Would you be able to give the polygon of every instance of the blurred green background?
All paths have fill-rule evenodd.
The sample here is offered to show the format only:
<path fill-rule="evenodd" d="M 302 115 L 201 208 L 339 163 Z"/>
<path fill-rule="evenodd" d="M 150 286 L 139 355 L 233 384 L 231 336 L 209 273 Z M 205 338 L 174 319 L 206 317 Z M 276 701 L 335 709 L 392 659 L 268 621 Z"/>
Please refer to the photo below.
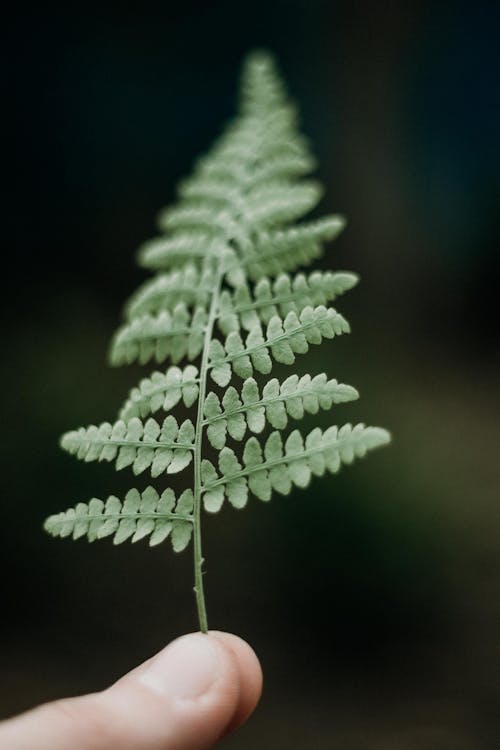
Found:
<path fill-rule="evenodd" d="M 51 698 L 101 688 L 178 635 L 196 627 L 190 554 L 175 556 L 168 547 L 53 542 L 40 531 L 43 517 L 93 495 L 120 494 L 131 484 L 131 474 L 116 474 L 110 466 L 83 465 L 58 450 L 58 436 L 69 428 L 113 418 L 125 394 L 142 374 L 139 368 L 109 370 L 105 360 L 109 339 L 118 324 L 121 304 L 146 275 L 132 264 L 135 248 L 153 233 L 156 210 L 173 199 L 175 184 L 233 113 L 240 60 L 251 47 L 266 46 L 276 53 L 291 93 L 300 103 L 304 132 L 312 139 L 326 193 L 318 213 L 341 212 L 349 219 L 347 231 L 328 248 L 321 267 L 357 270 L 363 283 L 338 303 L 354 332 L 298 360 L 298 371 L 323 372 L 360 388 L 362 400 L 317 417 L 320 425 L 357 419 L 390 428 L 395 443 L 339 475 L 266 505 L 253 499 L 244 513 L 228 509 L 205 521 L 206 582 L 210 625 L 247 637 L 262 659 L 266 683 L 260 710 L 227 747 L 339 748 L 353 750 L 492 750 L 500 740 L 500 477 L 498 279 L 500 270 L 498 57 L 499 5 L 492 2 L 256 2 L 207 2 L 91 11 L 82 7 L 14 11 L 4 26 L 7 79 L 6 183 L 8 187 L 4 252 L 2 392 L 2 522 L 1 716 Z"/>

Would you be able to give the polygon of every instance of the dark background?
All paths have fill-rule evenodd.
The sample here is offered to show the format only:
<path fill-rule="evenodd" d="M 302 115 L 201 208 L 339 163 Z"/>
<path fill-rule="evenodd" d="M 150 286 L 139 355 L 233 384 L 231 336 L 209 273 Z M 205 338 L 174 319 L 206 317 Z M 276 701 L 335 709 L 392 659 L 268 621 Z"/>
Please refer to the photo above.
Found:
<path fill-rule="evenodd" d="M 115 474 L 110 466 L 83 465 L 58 450 L 58 434 L 78 425 L 113 419 L 125 394 L 141 375 L 139 368 L 112 370 L 105 365 L 107 348 L 124 300 L 145 276 L 132 262 L 136 246 L 153 234 L 156 211 L 174 198 L 174 186 L 234 111 L 239 64 L 250 47 L 267 46 L 276 53 L 292 95 L 300 102 L 304 130 L 313 142 L 326 192 L 319 211 L 345 213 L 349 228 L 326 252 L 322 267 L 356 269 L 363 284 L 339 302 L 354 332 L 298 362 L 299 371 L 322 371 L 359 387 L 363 399 L 316 420 L 325 427 L 330 421 L 362 420 L 392 429 L 394 445 L 339 475 L 266 505 L 254 499 L 243 513 L 228 508 L 204 523 L 209 624 L 247 637 L 262 659 L 267 684 L 261 706 L 246 728 L 225 743 L 227 747 L 340 748 L 350 750 L 494 750 L 500 735 L 500 473 L 498 289 L 499 272 L 498 5 L 492 2 L 297 2 L 209 3 L 91 9 L 75 4 L 71 10 L 27 9 L 5 20 L 4 185 L 7 191 L 4 223 L 2 356 L 2 523 L 1 716 L 50 698 L 100 688 L 181 633 L 196 628 L 190 553 L 176 557 L 168 547 L 55 542 L 41 533 L 43 517 L 94 495 L 121 494 L 132 483 L 130 474 Z"/>

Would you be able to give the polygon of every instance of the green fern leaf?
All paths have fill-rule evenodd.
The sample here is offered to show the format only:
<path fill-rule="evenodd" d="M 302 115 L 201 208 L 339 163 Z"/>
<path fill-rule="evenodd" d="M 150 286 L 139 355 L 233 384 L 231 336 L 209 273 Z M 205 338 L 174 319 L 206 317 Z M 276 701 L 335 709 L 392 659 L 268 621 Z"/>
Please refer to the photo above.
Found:
<path fill-rule="evenodd" d="M 292 186 L 286 184 L 282 185 L 271 184 L 258 187 L 250 192 L 245 206 L 244 217 L 245 223 L 251 227 L 264 228 L 295 220 L 311 210 L 319 201 L 322 191 L 318 183 L 304 183 Z"/>
<path fill-rule="evenodd" d="M 253 295 L 247 283 L 237 286 L 232 293 L 227 290 L 222 291 L 220 298 L 218 326 L 224 334 L 243 328 L 249 331 L 260 321 L 267 325 L 275 315 L 285 318 L 289 312 L 300 313 L 305 307 L 325 305 L 355 286 L 359 280 L 355 274 L 344 272 L 333 273 L 315 271 L 307 277 L 303 274 L 298 274 L 292 278 L 286 274 L 281 274 L 272 282 L 267 278 L 263 278 L 254 286 Z"/>
<path fill-rule="evenodd" d="M 179 428 L 176 418 L 169 414 L 161 426 L 151 417 L 144 425 L 139 418 L 135 417 L 126 422 L 119 420 L 113 424 L 105 423 L 98 426 L 93 425 L 66 433 L 61 439 L 61 447 L 69 453 L 86 462 L 97 461 L 116 461 L 116 470 L 131 466 L 134 474 L 138 475 L 147 469 L 151 469 L 151 476 L 157 477 L 166 471 L 170 474 L 180 472 L 191 462 L 195 432 L 192 422 L 186 419 Z"/>
<path fill-rule="evenodd" d="M 167 270 L 173 267 L 181 267 L 186 264 L 194 264 L 198 266 L 208 258 L 213 258 L 216 262 L 225 259 L 233 259 L 235 255 L 234 251 L 225 243 L 210 234 L 199 229 L 193 229 L 168 237 L 160 237 L 144 243 L 137 253 L 138 263 L 143 267 L 154 271 L 161 270 Z"/>
<path fill-rule="evenodd" d="M 153 315 L 163 310 L 173 311 L 178 304 L 182 303 L 191 308 L 197 306 L 206 309 L 210 301 L 213 282 L 213 273 L 209 268 L 202 272 L 193 265 L 187 265 L 180 270 L 161 274 L 141 286 L 128 302 L 125 308 L 125 316 L 129 321 L 147 314 Z"/>
<path fill-rule="evenodd" d="M 124 321 L 112 341 L 110 356 L 113 365 L 169 362 L 164 369 L 152 372 L 131 390 L 117 421 L 71 431 L 61 438 L 62 448 L 84 461 L 113 461 L 117 470 L 130 466 L 136 475 L 148 472 L 154 479 L 192 467 L 192 477 L 177 501 L 171 488 L 130 489 L 123 502 L 112 495 L 104 501 L 94 498 L 47 519 L 44 527 L 52 536 L 94 539 L 112 537 L 115 544 L 149 537 L 150 546 L 170 538 L 174 550 L 182 551 L 193 538 L 195 593 L 201 631 L 208 628 L 203 585 L 202 509 L 215 514 L 226 501 L 239 510 L 247 504 L 249 493 L 266 502 L 274 491 L 285 495 L 327 472 L 334 472 L 390 440 L 387 430 L 361 425 L 313 429 L 304 439 L 298 429 L 282 435 L 292 421 L 358 398 L 355 388 L 321 375 L 292 375 L 281 382 L 271 375 L 275 363 L 293 365 L 298 354 L 306 354 L 310 346 L 349 332 L 349 323 L 330 304 L 358 283 L 355 273 L 318 271 L 289 275 L 319 258 L 326 242 L 337 238 L 346 221 L 336 214 L 313 220 L 304 218 L 318 203 L 323 189 L 308 176 L 316 165 L 307 140 L 298 131 L 298 116 L 269 55 L 258 51 L 249 56 L 242 74 L 239 111 L 208 153 L 197 160 L 192 175 L 180 183 L 176 202 L 159 213 L 160 236 L 147 241 L 138 251 L 138 264 L 156 274 L 134 293 L 124 308 Z M 210 379 L 223 390 L 209 388 Z"/>
<path fill-rule="evenodd" d="M 181 205 L 167 208 L 163 210 L 159 217 L 158 223 L 161 230 L 166 231 L 185 230 L 183 231 L 196 230 L 204 232 L 209 236 L 224 237 L 228 228 L 231 226 L 231 217 L 228 211 L 222 209 L 218 211 L 214 211 L 213 207 L 202 202 L 197 202 L 193 201 L 186 205 Z"/>
<path fill-rule="evenodd" d="M 272 359 L 283 364 L 290 365 L 294 363 L 296 354 L 308 352 L 309 344 L 320 344 L 324 338 L 330 339 L 337 335 L 348 333 L 350 329 L 346 320 L 332 308 L 318 306 L 317 308 L 305 307 L 299 317 L 291 310 L 284 320 L 274 315 L 269 322 L 264 335 L 259 325 L 254 326 L 247 336 L 244 343 L 238 331 L 231 331 L 226 338 L 225 345 L 212 349 L 210 363 L 212 377 L 221 387 L 227 385 L 231 376 L 231 369 L 237 375 L 243 378 L 252 376 L 254 369 L 263 374 L 268 374 L 272 368 Z M 229 365 L 228 369 L 220 370 L 224 365 Z"/>
<path fill-rule="evenodd" d="M 161 409 L 168 412 L 182 400 L 185 406 L 189 408 L 195 403 L 199 392 L 199 384 L 198 369 L 192 365 L 187 365 L 184 369 L 174 366 L 167 369 L 166 373 L 154 372 L 150 378 L 143 379 L 136 388 L 132 389 L 118 416 L 122 420 L 127 421 L 134 417 L 144 418 Z"/>
<path fill-rule="evenodd" d="M 246 502 L 248 487 L 259 499 L 270 500 L 272 490 L 284 495 L 289 494 L 293 485 L 303 488 L 308 485 L 312 476 L 321 476 L 327 471 L 335 474 L 343 464 L 351 464 L 355 458 L 365 457 L 367 451 L 387 444 L 390 440 L 389 432 L 381 428 L 367 427 L 361 423 L 354 426 L 347 424 L 339 429 L 334 425 L 323 432 L 317 427 L 304 439 L 297 429 L 288 436 L 284 446 L 279 432 L 270 433 L 263 450 L 255 437 L 250 437 L 244 448 L 242 465 L 231 448 L 225 447 L 219 452 L 218 473 L 209 460 L 205 462 L 203 491 L 211 499 L 216 492 L 220 498 L 223 491 L 230 503 L 237 507 L 243 507 Z M 206 510 L 213 511 L 210 499 L 205 505 Z"/>
<path fill-rule="evenodd" d="M 192 511 L 193 505 L 193 490 L 185 490 L 177 502 L 172 489 L 165 489 L 161 495 L 150 485 L 142 492 L 132 488 L 127 494 L 123 503 L 116 496 L 109 496 L 105 502 L 96 498 L 91 499 L 88 504 L 80 503 L 64 512 L 51 516 L 45 521 L 44 528 L 51 536 L 63 538 L 71 536 L 75 540 L 85 536 L 90 542 L 113 535 L 113 544 L 118 545 L 130 538 L 133 543 L 149 536 L 149 546 L 155 546 L 170 536 L 174 551 L 180 552 L 187 546 L 191 538 L 193 521 Z"/>
<path fill-rule="evenodd" d="M 256 281 L 267 276 L 275 276 L 283 272 L 292 271 L 303 265 L 308 265 L 322 255 L 322 242 L 335 239 L 345 227 L 345 220 L 337 215 L 325 219 L 307 223 L 287 229 L 282 229 L 260 234 L 248 250 L 243 262 L 249 279 Z"/>
<path fill-rule="evenodd" d="M 177 363 L 186 357 L 190 360 L 194 360 L 201 352 L 203 345 L 203 338 L 207 317 L 206 311 L 198 306 L 192 317 L 184 304 L 179 302 L 171 315 L 166 309 L 157 316 L 146 315 L 135 319 L 118 330 L 111 349 L 111 361 L 112 365 L 130 364 L 137 359 L 142 365 L 153 359 L 160 364 L 169 356 L 173 362 Z"/>
<path fill-rule="evenodd" d="M 205 416 L 204 423 L 207 427 L 207 437 L 214 448 L 221 450 L 226 442 L 227 434 L 235 440 L 240 441 L 244 438 L 247 428 L 253 433 L 260 433 L 264 430 L 266 422 L 276 429 L 282 430 L 287 427 L 288 418 L 301 419 L 305 413 L 315 414 L 321 409 L 329 410 L 333 404 L 344 403 L 359 398 L 359 393 L 351 386 L 340 383 L 333 379 L 328 382 L 326 374 L 323 373 L 312 378 L 307 374 L 300 378 L 295 373 L 281 383 L 275 378 L 268 381 L 260 394 L 257 382 L 252 378 L 245 379 L 240 396 L 236 388 L 230 386 L 225 392 L 221 402 L 216 394 L 211 392 L 206 396 L 204 412 Z"/>

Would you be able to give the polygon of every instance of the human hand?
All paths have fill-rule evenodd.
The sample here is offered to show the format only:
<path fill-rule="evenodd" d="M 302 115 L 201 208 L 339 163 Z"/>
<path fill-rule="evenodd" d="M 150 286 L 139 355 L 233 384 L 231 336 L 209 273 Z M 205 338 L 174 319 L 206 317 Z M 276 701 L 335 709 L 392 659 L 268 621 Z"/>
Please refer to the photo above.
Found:
<path fill-rule="evenodd" d="M 255 653 L 242 639 L 230 634 L 212 631 L 208 635 L 193 633 L 175 640 L 162 651 L 120 679 L 104 691 L 74 698 L 60 700 L 46 704 L 19 716 L 0 723 L 0 750 L 205 750 L 246 720 L 257 704 L 262 689 L 262 672 Z"/>

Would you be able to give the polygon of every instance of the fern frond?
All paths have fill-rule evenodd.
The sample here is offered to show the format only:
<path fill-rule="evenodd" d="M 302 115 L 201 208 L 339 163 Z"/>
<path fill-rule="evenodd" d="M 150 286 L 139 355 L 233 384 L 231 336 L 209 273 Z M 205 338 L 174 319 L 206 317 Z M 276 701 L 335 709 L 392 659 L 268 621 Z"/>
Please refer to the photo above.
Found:
<path fill-rule="evenodd" d="M 115 461 L 117 471 L 131 465 L 134 474 L 138 475 L 147 469 L 151 469 L 151 476 L 157 477 L 166 471 L 170 474 L 180 472 L 191 462 L 195 432 L 192 422 L 187 419 L 179 426 L 174 416 L 168 415 L 161 426 L 152 417 L 144 424 L 137 416 L 126 422 L 119 420 L 113 424 L 106 422 L 98 426 L 93 425 L 66 433 L 61 437 L 61 447 L 69 453 L 86 462 L 97 461 Z"/>
<path fill-rule="evenodd" d="M 200 184 L 200 189 L 197 197 L 201 197 L 204 190 L 201 183 L 205 183 L 207 188 L 210 181 L 214 182 L 214 188 L 217 192 L 225 184 L 236 188 L 241 180 L 241 163 L 236 160 L 243 156 L 248 158 L 252 144 L 255 140 L 255 130 L 252 134 L 253 141 L 237 147 L 233 145 L 222 148 L 210 155 L 199 160 L 194 175 L 183 183 L 183 190 L 192 191 L 190 195 L 195 195 L 196 191 L 195 184 Z M 315 160 L 301 144 L 286 141 L 279 146 L 273 144 L 273 154 L 267 154 L 266 159 L 256 166 L 248 180 L 251 187 L 256 187 L 273 182 L 296 178 L 310 173 L 316 166 Z"/>
<path fill-rule="evenodd" d="M 119 329 L 112 344 L 110 357 L 111 365 L 129 364 L 137 360 L 143 365 L 153 359 L 159 364 L 169 356 L 174 364 L 186 357 L 190 360 L 195 359 L 202 350 L 205 327 L 207 320 L 207 312 L 201 307 L 197 307 L 192 315 L 188 308 L 182 303 L 178 303 L 171 314 L 168 310 L 162 310 L 158 316 L 154 316 L 147 314 L 133 320 Z"/>
<path fill-rule="evenodd" d="M 318 259 L 325 243 L 338 237 L 346 222 L 336 214 L 313 220 L 303 218 L 318 204 L 323 188 L 308 176 L 316 165 L 307 139 L 299 132 L 297 109 L 289 100 L 271 56 L 261 51 L 250 55 L 243 69 L 239 112 L 178 188 L 176 202 L 159 212 L 159 236 L 145 243 L 138 251 L 138 264 L 156 274 L 136 291 L 125 306 L 125 319 L 112 341 L 110 356 L 112 365 L 169 361 L 164 370 L 152 373 L 131 390 L 117 421 L 75 430 L 62 436 L 62 448 L 86 461 L 114 461 L 118 470 L 130 465 L 136 475 L 147 471 L 154 477 L 176 473 L 192 464 L 192 486 L 176 500 L 172 490 L 130 490 L 123 502 L 112 495 L 104 502 L 95 498 L 48 519 L 44 528 L 54 536 L 95 539 L 112 535 L 115 544 L 148 536 L 153 546 L 170 535 L 174 549 L 180 551 L 193 539 L 195 592 L 201 631 L 208 629 L 203 588 L 201 511 L 217 512 L 226 498 L 236 509 L 245 506 L 249 491 L 267 502 L 273 490 L 286 495 L 295 487 L 305 487 L 312 477 L 333 471 L 390 440 L 386 430 L 362 425 L 313 429 L 304 440 L 296 429 L 283 441 L 281 433 L 293 421 L 358 397 L 357 390 L 325 375 L 292 375 L 281 382 L 270 376 L 275 363 L 290 365 L 313 344 L 350 332 L 345 318 L 329 305 L 358 282 L 357 275 L 347 272 L 292 273 Z M 227 444 L 228 436 L 241 444 L 241 457 Z M 256 437 L 269 425 L 273 431 L 261 444 Z M 206 447 L 218 454 L 217 467 L 206 457 Z M 192 410 L 180 426 L 174 413 Z M 210 379 L 224 392 L 209 388 Z M 150 415 L 167 411 L 158 421 Z M 233 375 L 244 380 L 232 384 Z M 253 376 L 267 376 L 259 383 Z"/>
<path fill-rule="evenodd" d="M 144 418 L 161 409 L 168 413 L 181 399 L 186 407 L 192 406 L 197 401 L 199 390 L 199 384 L 198 369 L 192 365 L 188 365 L 183 369 L 173 366 L 167 369 L 166 373 L 154 372 L 150 378 L 144 378 L 137 387 L 132 389 L 127 400 L 120 411 L 119 416 L 121 420 L 127 421 L 134 417 Z"/>
<path fill-rule="evenodd" d="M 256 50 L 249 54 L 243 67 L 240 85 L 240 100 L 239 109 L 244 114 L 250 114 L 259 111 L 266 113 L 270 111 L 280 110 L 288 105 L 288 98 L 283 83 L 277 74 L 273 57 L 265 50 Z"/>
<path fill-rule="evenodd" d="M 260 229 L 297 218 L 311 210 L 321 198 L 321 187 L 313 182 L 291 185 L 287 182 L 279 183 L 259 180 L 257 185 L 249 191 L 243 203 L 238 187 L 226 180 L 202 179 L 193 179 L 185 184 L 181 192 L 182 197 L 192 199 L 192 204 L 173 209 L 168 209 L 161 217 L 161 225 L 164 229 L 199 226 L 203 229 L 214 231 L 226 230 L 228 226 L 228 218 L 226 212 L 240 212 L 243 222 L 254 229 Z"/>
<path fill-rule="evenodd" d="M 210 268 L 201 271 L 192 265 L 187 265 L 180 270 L 161 274 L 143 284 L 128 301 L 125 307 L 125 316 L 129 321 L 147 314 L 154 315 L 163 310 L 167 310 L 172 313 L 176 306 L 181 303 L 191 308 L 197 306 L 206 309 L 210 301 L 213 284 L 213 272 Z"/>
<path fill-rule="evenodd" d="M 248 185 L 251 189 L 254 185 L 254 170 L 257 162 L 262 163 L 288 158 L 309 159 L 310 155 L 308 144 L 305 138 L 290 130 L 288 112 L 284 111 L 267 116 L 250 117 L 235 123 L 232 127 L 228 128 L 215 148 L 202 164 L 201 170 L 205 173 L 214 173 L 216 166 L 223 171 L 218 173 L 224 176 L 224 170 L 230 175 L 235 175 L 230 165 L 239 164 L 240 168 L 237 174 L 241 177 L 241 165 L 253 163 L 252 175 L 248 179 Z M 258 160 L 254 157 L 258 148 Z"/>
<path fill-rule="evenodd" d="M 192 534 L 193 520 L 193 492 L 189 489 L 184 491 L 177 501 L 171 488 L 164 490 L 161 495 L 150 485 L 142 492 L 136 489 L 129 490 L 123 503 L 116 496 L 110 496 L 104 501 L 93 497 L 88 503 L 80 503 L 64 512 L 50 516 L 45 522 L 44 528 L 51 536 L 63 538 L 71 536 L 75 540 L 86 536 L 89 542 L 112 536 L 115 546 L 129 539 L 134 543 L 149 536 L 149 546 L 155 546 L 170 536 L 174 551 L 180 552 L 188 545 Z"/>
<path fill-rule="evenodd" d="M 282 272 L 293 271 L 303 265 L 308 265 L 322 255 L 322 243 L 327 240 L 333 240 L 345 228 L 345 218 L 338 216 L 332 216 L 319 220 L 306 223 L 293 227 L 260 234 L 253 245 L 249 246 L 242 263 L 250 280 L 255 281 L 267 276 L 276 276 Z"/>
<path fill-rule="evenodd" d="M 268 160 L 266 164 L 262 164 L 255 172 L 252 182 L 253 186 L 258 186 L 262 184 L 268 184 L 272 181 L 279 181 L 297 178 L 308 174 L 316 168 L 316 161 L 312 156 L 293 154 L 282 154 Z"/>
<path fill-rule="evenodd" d="M 226 244 L 206 231 L 192 229 L 166 237 L 159 237 L 148 241 L 141 246 L 137 254 L 137 259 L 140 266 L 154 271 L 167 270 L 173 267 L 181 267 L 186 264 L 193 264 L 198 267 L 208 258 L 218 262 L 226 258 L 234 258 L 235 251 Z"/>
<path fill-rule="evenodd" d="M 257 233 L 255 238 L 245 242 L 245 256 L 238 258 L 234 250 L 230 248 L 219 239 L 215 239 L 205 232 L 190 230 L 176 235 L 171 238 L 159 238 L 146 242 L 139 251 L 138 260 L 140 265 L 151 270 L 166 270 L 175 265 L 199 263 L 212 257 L 216 263 L 224 263 L 228 269 L 242 268 L 250 280 L 255 281 L 268 276 L 276 276 L 281 273 L 293 271 L 303 265 L 308 265 L 322 255 L 322 243 L 336 238 L 344 228 L 346 223 L 343 217 L 333 215 L 319 220 L 306 222 L 294 227 Z"/>
<path fill-rule="evenodd" d="M 216 159 L 205 159 L 200 160 L 197 171 L 194 176 L 183 183 L 181 195 L 185 197 L 195 197 L 199 198 L 212 193 L 212 187 L 215 194 L 221 191 L 225 191 L 228 186 L 237 187 L 240 170 L 239 165 L 235 165 L 233 159 L 223 159 L 221 164 L 220 154 Z M 313 171 L 316 166 L 316 160 L 310 155 L 298 154 L 293 150 L 274 156 L 256 168 L 251 180 L 252 187 L 256 187 L 274 181 L 282 181 L 303 176 Z"/>
<path fill-rule="evenodd" d="M 292 221 L 306 214 L 318 203 L 322 193 L 322 189 L 317 183 L 309 182 L 303 182 L 298 185 L 275 184 L 260 186 L 250 192 L 245 205 L 244 221 L 250 227 L 262 229 Z"/>
<path fill-rule="evenodd" d="M 231 292 L 224 290 L 220 295 L 218 326 L 225 335 L 231 331 L 243 328 L 249 331 L 260 321 L 266 324 L 276 315 L 285 318 L 288 313 L 292 311 L 298 314 L 306 307 L 325 305 L 352 288 L 358 283 L 358 278 L 354 273 L 342 272 L 337 273 L 316 271 L 307 276 L 299 274 L 292 278 L 286 274 L 281 274 L 272 282 L 267 278 L 263 278 L 254 286 L 253 297 L 247 284 L 241 284 Z"/>
<path fill-rule="evenodd" d="M 310 344 L 320 344 L 324 338 L 330 339 L 350 331 L 347 321 L 332 308 L 320 306 L 315 308 L 305 307 L 298 317 L 292 310 L 283 321 L 279 316 L 275 316 L 268 322 L 265 337 L 259 325 L 255 325 L 243 341 L 239 333 L 235 330 L 229 333 L 223 346 L 219 340 L 212 339 L 210 346 L 210 360 L 209 365 L 211 378 L 220 386 L 224 387 L 230 382 L 232 371 L 243 379 L 252 376 L 254 369 L 263 374 L 268 374 L 272 368 L 272 359 L 282 364 L 290 365 L 294 363 L 296 354 L 307 353 Z"/>
<path fill-rule="evenodd" d="M 158 220 L 158 224 L 161 230 L 166 231 L 188 231 L 197 230 L 205 233 L 209 235 L 223 238 L 231 224 L 231 217 L 228 211 L 224 209 L 218 211 L 214 211 L 213 206 L 201 201 L 197 202 L 191 200 L 189 203 L 176 205 L 165 209 L 160 213 Z"/>
<path fill-rule="evenodd" d="M 215 207 L 221 205 L 231 209 L 239 205 L 240 199 L 237 180 L 233 177 L 216 177 L 202 174 L 197 176 L 196 172 L 192 177 L 185 180 L 180 185 L 178 193 L 181 198 L 187 200 L 192 200 L 215 205 Z"/>
<path fill-rule="evenodd" d="M 280 274 L 272 283 L 267 277 L 263 278 L 254 286 L 253 297 L 247 283 L 242 282 L 231 291 L 223 290 L 220 296 L 218 322 L 223 334 L 240 328 L 239 319 L 243 328 L 249 331 L 258 319 L 267 324 L 275 314 L 284 317 L 292 310 L 298 314 L 306 306 L 326 305 L 358 284 L 358 276 L 349 272 L 324 272 L 316 271 L 308 275 L 298 274 L 292 278 L 286 274 Z M 126 305 L 126 316 L 129 321 L 148 315 L 154 317 L 164 310 L 171 312 L 181 302 L 190 307 L 197 306 L 206 310 L 210 299 L 213 282 L 213 271 L 207 270 L 202 274 L 192 266 L 186 266 L 182 271 L 161 274 L 141 286 Z"/>
<path fill-rule="evenodd" d="M 204 423 L 207 427 L 207 436 L 213 447 L 220 450 L 225 446 L 227 432 L 235 440 L 240 441 L 244 438 L 247 428 L 254 433 L 261 433 L 267 422 L 275 429 L 284 430 L 288 423 L 288 418 L 301 419 L 305 413 L 316 414 L 320 409 L 327 410 L 334 404 L 344 403 L 358 398 L 359 394 L 355 388 L 332 379 L 328 381 L 326 374 L 322 373 L 313 378 L 307 374 L 300 377 L 294 373 L 281 383 L 275 378 L 268 381 L 260 394 L 258 384 L 252 377 L 244 381 L 240 396 L 235 387 L 229 386 L 221 399 L 212 391 L 206 397 L 204 411 L 205 418 Z"/>
<path fill-rule="evenodd" d="M 206 511 L 213 512 L 219 511 L 225 496 L 235 508 L 242 508 L 246 504 L 249 490 L 260 499 L 266 501 L 270 499 L 273 490 L 284 495 L 289 494 L 293 485 L 304 489 L 309 483 L 312 476 L 322 476 L 327 470 L 335 474 L 343 464 L 351 464 L 355 458 L 365 457 L 367 451 L 387 444 L 391 437 L 386 430 L 376 427 L 366 427 L 361 423 L 354 426 L 346 424 L 340 428 L 333 426 L 323 432 L 318 428 L 313 429 L 304 440 L 299 431 L 295 429 L 288 437 L 284 446 L 279 432 L 273 432 L 267 440 L 263 451 L 256 437 L 252 437 L 246 442 L 241 463 L 232 449 L 225 447 L 220 452 L 218 462 L 219 473 L 210 461 L 205 459 L 202 466 L 204 504 Z"/>

